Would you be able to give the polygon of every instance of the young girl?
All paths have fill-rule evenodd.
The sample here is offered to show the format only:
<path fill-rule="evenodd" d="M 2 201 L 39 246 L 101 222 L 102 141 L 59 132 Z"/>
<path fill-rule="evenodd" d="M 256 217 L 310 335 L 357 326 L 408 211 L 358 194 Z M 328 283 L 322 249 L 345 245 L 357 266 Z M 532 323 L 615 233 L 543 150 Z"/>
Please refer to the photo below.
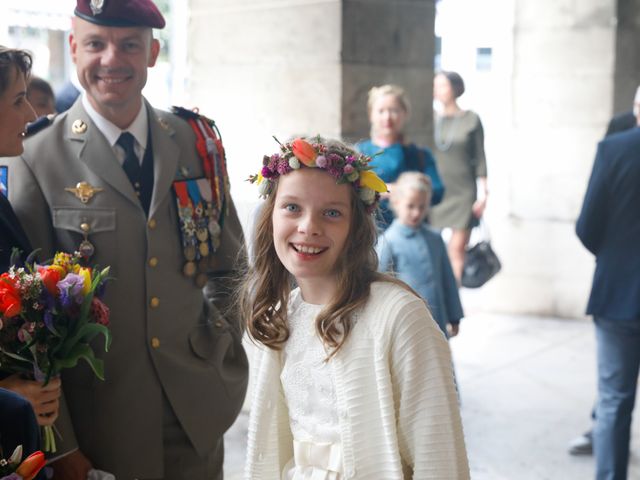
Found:
<path fill-rule="evenodd" d="M 379 258 L 379 271 L 394 271 L 398 278 L 413 288 L 427 303 L 436 322 L 447 337 L 457 335 L 461 318 L 464 316 L 457 285 L 447 253 L 446 247 L 440 234 L 423 222 L 428 214 L 432 190 L 430 178 L 420 172 L 406 172 L 400 175 L 390 196 L 392 208 L 396 217 L 390 226 L 380 237 L 376 248 Z"/>
<path fill-rule="evenodd" d="M 246 480 L 361 479 L 468 479 L 469 473 L 449 350 L 446 340 L 431 317 L 423 301 L 401 283 L 376 271 L 374 210 L 385 185 L 368 167 L 370 159 L 338 142 L 316 139 L 307 141 L 299 139 L 281 146 L 279 153 L 264 157 L 262 172 L 249 180 L 258 183 L 262 194 L 267 199 L 256 224 L 252 262 L 241 296 L 249 333 L 259 347 L 252 362 L 253 394 L 245 475 Z"/>

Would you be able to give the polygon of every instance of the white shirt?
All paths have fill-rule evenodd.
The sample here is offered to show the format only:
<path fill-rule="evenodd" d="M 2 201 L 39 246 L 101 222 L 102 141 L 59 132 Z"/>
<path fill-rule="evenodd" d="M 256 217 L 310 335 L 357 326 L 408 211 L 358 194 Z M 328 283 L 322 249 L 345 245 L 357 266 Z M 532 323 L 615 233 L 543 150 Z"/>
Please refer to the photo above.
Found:
<path fill-rule="evenodd" d="M 140 163 L 142 164 L 147 145 L 148 137 L 148 116 L 144 101 L 142 101 L 140 109 L 136 117 L 126 130 L 122 130 L 95 110 L 88 99 L 86 93 L 82 93 L 82 103 L 87 113 L 98 129 L 103 134 L 113 150 L 121 166 L 124 162 L 125 154 L 124 149 L 117 144 L 120 135 L 126 131 L 132 134 L 135 139 L 134 149 Z"/>

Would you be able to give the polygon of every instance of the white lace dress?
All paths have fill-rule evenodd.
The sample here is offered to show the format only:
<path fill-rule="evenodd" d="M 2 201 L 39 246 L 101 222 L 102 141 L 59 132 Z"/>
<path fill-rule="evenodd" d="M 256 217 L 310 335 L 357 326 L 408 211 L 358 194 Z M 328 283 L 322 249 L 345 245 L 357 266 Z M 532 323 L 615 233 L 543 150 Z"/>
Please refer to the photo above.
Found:
<path fill-rule="evenodd" d="M 331 362 L 325 362 L 327 353 L 322 342 L 315 332 L 315 318 L 322 309 L 323 305 L 315 305 L 304 302 L 299 290 L 295 290 L 292 294 L 288 316 L 290 336 L 283 351 L 283 366 L 280 378 L 289 413 L 291 431 L 294 438 L 294 458 L 284 467 L 282 480 L 340 480 L 343 469 L 342 453 L 336 396 Z"/>

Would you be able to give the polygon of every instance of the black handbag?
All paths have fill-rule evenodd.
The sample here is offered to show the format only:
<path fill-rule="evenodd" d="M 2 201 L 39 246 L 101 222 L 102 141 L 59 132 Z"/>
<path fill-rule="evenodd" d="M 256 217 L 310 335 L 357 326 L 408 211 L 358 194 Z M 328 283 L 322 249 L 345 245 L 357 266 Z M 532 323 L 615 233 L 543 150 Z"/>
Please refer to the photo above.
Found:
<path fill-rule="evenodd" d="M 468 245 L 465 252 L 465 257 L 461 281 L 462 286 L 468 288 L 478 288 L 482 286 L 487 282 L 501 270 L 501 263 L 493 249 L 492 249 L 487 227 L 483 220 L 480 220 L 479 226 L 474 228 L 479 229 L 481 237 L 479 241 L 472 245 Z"/>

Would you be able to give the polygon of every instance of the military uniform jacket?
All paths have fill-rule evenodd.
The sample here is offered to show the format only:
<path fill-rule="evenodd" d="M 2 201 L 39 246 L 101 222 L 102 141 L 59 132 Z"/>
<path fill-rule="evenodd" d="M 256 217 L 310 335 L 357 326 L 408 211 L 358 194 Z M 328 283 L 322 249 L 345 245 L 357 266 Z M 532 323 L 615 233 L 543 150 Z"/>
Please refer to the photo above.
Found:
<path fill-rule="evenodd" d="M 185 121 L 170 113 L 156 110 L 146 103 L 150 128 L 150 142 L 154 156 L 154 186 L 148 219 L 126 175 L 102 133 L 94 125 L 79 99 L 69 111 L 60 115 L 52 125 L 26 141 L 22 158 L 9 159 L 10 200 L 34 246 L 42 248 L 48 259 L 56 251 L 74 252 L 83 239 L 81 223 L 90 224 L 89 238 L 96 250 L 89 263 L 111 267 L 112 282 L 108 284 L 104 300 L 111 310 L 112 346 L 106 354 L 98 341 L 95 352 L 105 360 L 105 381 L 98 380 L 84 362 L 62 374 L 63 389 L 71 424 L 63 404 L 57 426 L 64 432 L 61 453 L 78 445 L 96 467 L 113 473 L 119 479 L 162 477 L 162 405 L 164 392 L 192 443 L 200 454 L 208 454 L 236 417 L 243 403 L 247 382 L 247 363 L 236 324 L 220 314 L 228 299 L 229 278 L 244 251 L 241 227 L 230 199 L 219 249 L 211 256 L 209 282 L 204 291 L 182 273 L 184 261 L 172 183 L 180 172 L 188 172 L 187 179 L 203 176 L 194 133 Z M 83 181 L 101 189 L 85 204 L 65 189 Z M 80 121 L 86 128 L 71 128 Z"/>

